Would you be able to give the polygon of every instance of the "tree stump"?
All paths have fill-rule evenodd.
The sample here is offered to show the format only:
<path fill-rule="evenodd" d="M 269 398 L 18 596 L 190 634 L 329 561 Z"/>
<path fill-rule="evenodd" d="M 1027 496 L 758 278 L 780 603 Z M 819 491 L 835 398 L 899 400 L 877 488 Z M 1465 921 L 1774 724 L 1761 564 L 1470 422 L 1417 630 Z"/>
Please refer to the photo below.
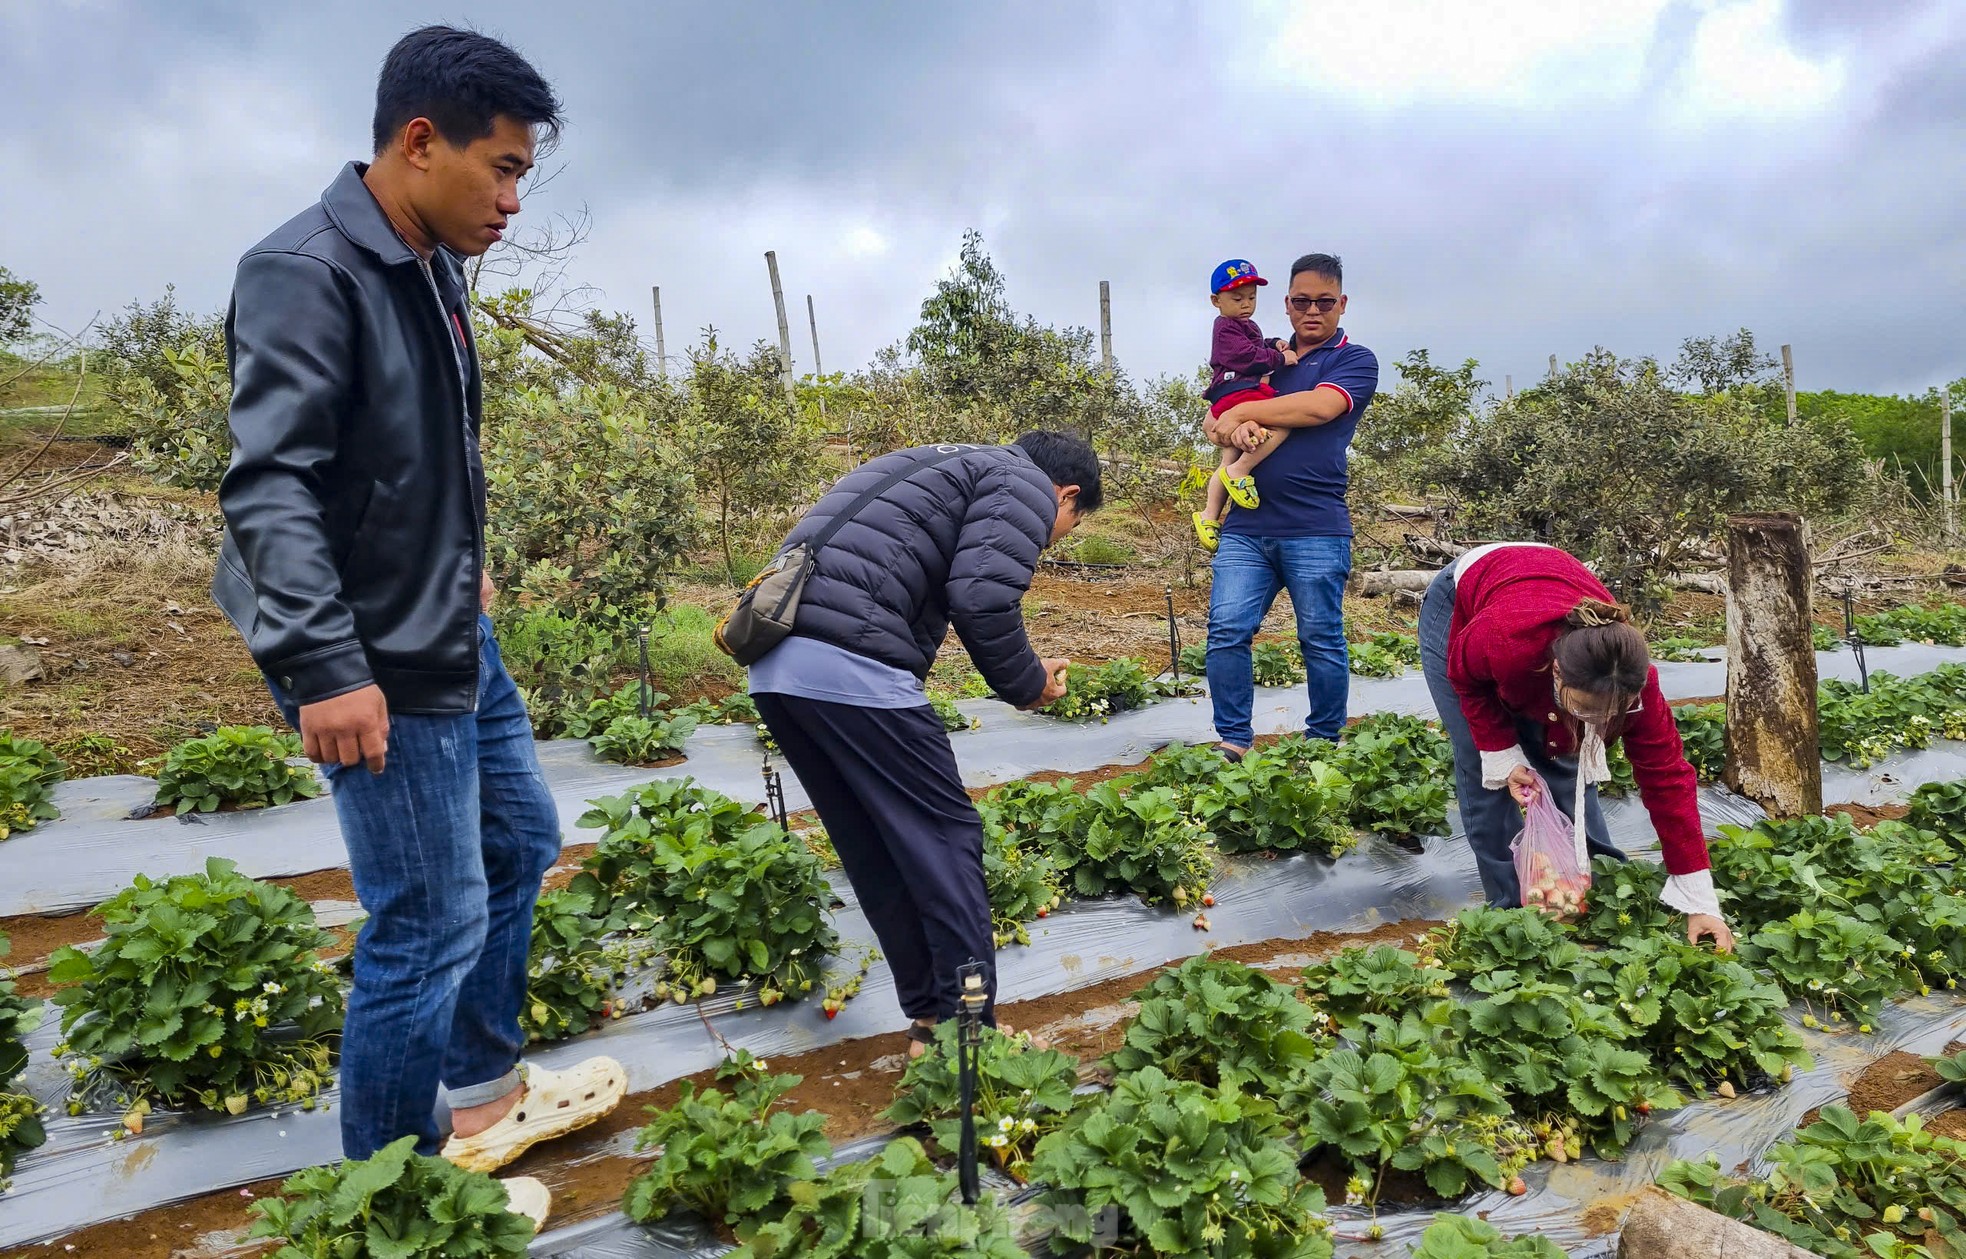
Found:
<path fill-rule="evenodd" d="M 1648 1187 L 1639 1197 L 1623 1223 L 1617 1255 L 1619 1259 L 1817 1259 L 1817 1255 L 1780 1238 L 1721 1215 L 1655 1187 Z"/>
<path fill-rule="evenodd" d="M 1812 633 L 1812 573 L 1804 521 L 1792 512 L 1736 516 L 1728 521 L 1728 589 L 1726 607 L 1727 682 L 1724 784 L 1760 805 L 1774 818 L 1791 818 L 1820 813 L 1823 801 L 1817 701 L 1818 680 Z"/>

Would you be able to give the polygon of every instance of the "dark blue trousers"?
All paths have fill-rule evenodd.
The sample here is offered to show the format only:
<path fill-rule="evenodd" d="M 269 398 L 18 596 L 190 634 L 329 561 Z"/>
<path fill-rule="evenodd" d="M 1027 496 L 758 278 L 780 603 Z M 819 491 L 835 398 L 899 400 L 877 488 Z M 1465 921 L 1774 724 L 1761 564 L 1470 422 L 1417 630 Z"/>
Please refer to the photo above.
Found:
<path fill-rule="evenodd" d="M 991 914 L 983 871 L 981 819 L 961 782 L 947 732 L 928 706 L 906 709 L 867 708 L 765 692 L 752 697 L 822 821 L 891 970 L 901 1010 L 912 1019 L 953 1018 L 959 1010 L 958 968 L 972 959 L 983 964 L 992 1020 L 996 985 Z"/>

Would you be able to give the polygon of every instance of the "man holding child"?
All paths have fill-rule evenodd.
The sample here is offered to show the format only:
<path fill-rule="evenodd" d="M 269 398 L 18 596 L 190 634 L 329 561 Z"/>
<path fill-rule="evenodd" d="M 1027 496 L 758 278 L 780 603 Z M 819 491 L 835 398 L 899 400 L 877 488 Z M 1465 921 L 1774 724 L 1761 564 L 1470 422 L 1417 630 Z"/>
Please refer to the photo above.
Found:
<path fill-rule="evenodd" d="M 1286 360 L 1267 374 L 1268 390 L 1223 398 L 1204 429 L 1210 441 L 1233 452 L 1250 452 L 1289 435 L 1249 471 L 1257 506 L 1236 505 L 1221 523 L 1214 562 L 1208 635 L 1207 672 L 1220 751 L 1236 761 L 1253 745 L 1252 639 L 1280 591 L 1289 590 L 1306 667 L 1310 706 L 1305 729 L 1310 737 L 1336 739 L 1346 720 L 1349 686 L 1349 660 L 1342 613 L 1342 595 L 1350 573 L 1352 527 L 1346 502 L 1348 447 L 1359 419 L 1377 390 L 1379 365 L 1371 350 L 1350 341 L 1339 324 L 1346 307 L 1340 259 L 1330 254 L 1306 254 L 1293 263 L 1285 303 L 1293 332 Z"/>

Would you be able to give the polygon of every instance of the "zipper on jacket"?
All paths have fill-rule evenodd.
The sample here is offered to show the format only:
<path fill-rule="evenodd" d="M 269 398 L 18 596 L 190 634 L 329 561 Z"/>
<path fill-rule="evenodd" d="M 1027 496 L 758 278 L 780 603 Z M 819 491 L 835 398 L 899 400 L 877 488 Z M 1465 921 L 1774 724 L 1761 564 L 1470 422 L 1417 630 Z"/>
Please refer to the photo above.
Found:
<path fill-rule="evenodd" d="M 460 404 L 457 433 L 463 439 L 459 449 L 465 460 L 468 499 L 475 498 L 476 486 L 470 484 L 471 473 L 468 384 L 467 375 L 469 368 L 467 346 L 459 340 L 462 330 L 453 326 L 450 312 L 446 310 L 442 293 L 435 280 L 432 262 L 416 253 L 417 263 L 433 299 L 445 343 L 452 348 Z M 474 539 L 474 558 L 479 569 L 481 588 L 485 566 L 485 543 L 482 526 L 474 502 L 468 502 Z M 470 617 L 469 655 L 475 662 L 481 659 L 481 645 L 478 639 L 478 615 Z M 478 678 L 472 688 L 471 712 L 477 710 L 482 689 L 482 678 Z"/>

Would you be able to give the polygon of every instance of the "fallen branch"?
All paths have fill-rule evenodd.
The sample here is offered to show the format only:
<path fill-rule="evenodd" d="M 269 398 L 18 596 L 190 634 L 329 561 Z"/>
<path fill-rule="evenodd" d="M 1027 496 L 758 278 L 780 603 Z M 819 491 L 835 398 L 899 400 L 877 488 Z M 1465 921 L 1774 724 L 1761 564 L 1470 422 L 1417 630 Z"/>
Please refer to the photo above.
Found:
<path fill-rule="evenodd" d="M 1382 572 L 1367 571 L 1355 574 L 1353 584 L 1355 591 L 1362 596 L 1384 595 L 1399 592 L 1420 593 L 1425 591 L 1437 574 L 1439 570 L 1394 570 Z"/>

